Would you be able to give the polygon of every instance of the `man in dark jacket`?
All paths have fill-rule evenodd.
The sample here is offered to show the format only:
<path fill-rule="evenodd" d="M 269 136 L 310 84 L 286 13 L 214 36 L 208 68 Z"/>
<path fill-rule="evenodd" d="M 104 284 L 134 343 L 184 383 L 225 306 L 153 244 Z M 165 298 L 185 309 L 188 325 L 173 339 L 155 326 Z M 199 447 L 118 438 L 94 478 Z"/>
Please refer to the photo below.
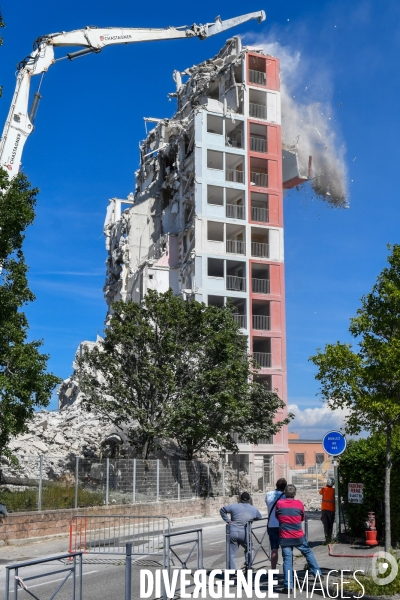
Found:
<path fill-rule="evenodd" d="M 279 524 L 279 537 L 283 560 L 284 586 L 285 590 L 293 589 L 293 579 L 292 566 L 293 548 L 297 548 L 307 560 L 312 575 L 321 574 L 318 564 L 311 549 L 309 548 L 308 543 L 304 536 L 302 525 L 305 516 L 303 503 L 299 500 L 295 500 L 296 488 L 294 485 L 288 484 L 285 489 L 285 498 L 278 501 L 276 507 L 276 514 Z"/>
<path fill-rule="evenodd" d="M 236 569 L 236 558 L 239 545 L 243 547 L 245 554 L 247 550 L 246 541 L 246 532 L 245 527 L 249 521 L 257 520 L 263 518 L 260 512 L 250 504 L 250 495 L 246 492 L 242 492 L 239 503 L 224 506 L 220 509 L 220 513 L 223 520 L 230 525 L 230 560 L 229 569 Z"/>

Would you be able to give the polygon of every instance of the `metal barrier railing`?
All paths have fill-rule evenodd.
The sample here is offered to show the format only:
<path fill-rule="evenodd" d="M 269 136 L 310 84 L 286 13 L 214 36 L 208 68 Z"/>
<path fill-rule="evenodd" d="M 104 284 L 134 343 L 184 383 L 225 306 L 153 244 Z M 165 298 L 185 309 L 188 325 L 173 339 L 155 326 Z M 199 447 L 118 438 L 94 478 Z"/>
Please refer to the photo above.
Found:
<path fill-rule="evenodd" d="M 127 542 L 132 543 L 134 555 L 158 555 L 163 553 L 164 534 L 169 534 L 171 529 L 170 520 L 167 516 L 146 516 L 114 515 L 100 516 L 74 516 L 70 522 L 70 536 L 69 553 L 80 551 L 84 553 L 125 554 Z"/>
<path fill-rule="evenodd" d="M 270 560 L 270 547 L 269 538 L 267 530 L 268 524 L 268 517 L 252 522 L 247 523 L 246 532 L 247 558 L 246 559 L 247 568 L 251 568 L 262 563 L 266 560 Z M 258 554 L 264 554 L 263 558 L 257 562 L 256 561 Z"/>
<path fill-rule="evenodd" d="M 270 560 L 271 554 L 270 543 L 268 533 L 268 517 L 251 522 L 248 522 L 245 528 L 246 541 L 245 562 L 244 568 L 245 570 L 259 566 L 264 562 Z M 230 524 L 226 524 L 226 570 L 230 569 Z M 307 542 L 308 540 L 308 518 L 305 514 L 304 525 L 304 534 Z M 259 555 L 263 555 L 260 560 L 256 560 Z"/>
<path fill-rule="evenodd" d="M 202 529 L 194 529 L 185 531 L 164 535 L 163 554 L 163 568 L 167 573 L 169 582 L 171 579 L 171 554 L 178 560 L 180 565 L 178 570 L 179 572 L 183 569 L 187 569 L 187 565 L 195 550 L 197 550 L 197 562 L 196 570 L 200 570 L 203 569 L 203 552 Z M 174 548 L 185 546 L 184 557 L 180 556 Z M 167 591 L 163 582 L 163 600 L 167 600 Z M 195 537 L 188 539 L 182 539 L 182 537 L 189 535 L 195 534 Z M 179 588 L 176 588 L 175 592 L 179 592 Z"/>
<path fill-rule="evenodd" d="M 245 527 L 246 550 L 245 551 L 245 562 L 244 569 L 246 570 L 252 568 L 256 565 L 260 564 L 266 560 L 270 560 L 269 538 L 267 533 L 268 521 L 268 517 L 256 521 L 247 523 Z M 230 560 L 230 524 L 226 524 L 226 570 L 231 569 Z M 257 562 L 255 561 L 259 553 L 263 552 L 266 558 Z"/>
<path fill-rule="evenodd" d="M 51 576 L 57 574 L 65 573 L 65 577 L 61 581 L 57 580 L 58 585 L 54 593 L 50 596 L 50 600 L 54 599 L 67 581 L 72 575 L 71 600 L 82 600 L 82 552 L 75 552 L 73 553 L 54 556 L 47 558 L 28 561 L 6 566 L 5 600 L 10 600 L 10 574 L 14 570 L 14 583 L 12 593 L 15 600 L 20 596 L 19 591 L 23 590 L 30 596 L 36 600 L 41 599 L 33 592 L 26 583 L 33 580 Z M 62 568 L 58 568 L 50 571 L 46 570 L 45 572 L 32 575 L 28 575 L 23 578 L 20 575 L 20 571 L 25 568 L 40 565 L 44 565 L 51 562 L 58 562 L 71 560 L 71 562 Z M 76 585 L 77 581 L 77 570 L 78 572 L 78 586 Z"/>

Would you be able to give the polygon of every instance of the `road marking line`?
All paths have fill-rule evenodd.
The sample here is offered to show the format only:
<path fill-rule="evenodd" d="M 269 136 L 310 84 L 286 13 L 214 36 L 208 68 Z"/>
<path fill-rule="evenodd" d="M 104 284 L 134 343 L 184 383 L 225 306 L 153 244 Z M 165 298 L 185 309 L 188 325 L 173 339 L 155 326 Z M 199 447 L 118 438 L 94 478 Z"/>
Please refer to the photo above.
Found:
<path fill-rule="evenodd" d="M 218 544 L 225 543 L 224 541 L 219 541 L 217 542 L 210 543 L 207 545 L 214 545 Z"/>
<path fill-rule="evenodd" d="M 40 586 L 47 585 L 52 583 L 59 582 L 63 581 L 65 578 L 58 578 L 60 579 L 53 580 L 46 582 L 41 583 L 29 586 L 28 589 L 35 588 Z M 83 575 L 86 575 L 99 572 L 97 571 L 99 570 L 94 570 L 92 571 L 84 572 Z"/>

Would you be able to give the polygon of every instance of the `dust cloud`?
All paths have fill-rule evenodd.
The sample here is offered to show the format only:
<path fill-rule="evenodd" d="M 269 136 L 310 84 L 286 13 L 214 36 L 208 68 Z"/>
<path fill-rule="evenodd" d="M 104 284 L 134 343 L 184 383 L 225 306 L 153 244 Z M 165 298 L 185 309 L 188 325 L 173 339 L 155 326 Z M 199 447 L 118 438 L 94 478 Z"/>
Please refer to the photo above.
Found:
<path fill-rule="evenodd" d="M 308 103 L 297 100 L 296 93 L 300 88 L 307 90 L 306 86 L 317 88 L 318 82 L 310 80 L 309 74 L 304 75 L 304 61 L 299 52 L 275 42 L 258 39 L 251 45 L 261 49 L 265 53 L 280 59 L 281 71 L 282 136 L 285 146 L 289 149 L 297 149 L 301 173 L 306 175 L 308 171 L 309 156 L 312 156 L 312 178 L 311 185 L 316 195 L 334 207 L 348 207 L 347 171 L 344 158 L 345 148 L 338 140 L 331 108 L 329 103 L 315 101 Z"/>

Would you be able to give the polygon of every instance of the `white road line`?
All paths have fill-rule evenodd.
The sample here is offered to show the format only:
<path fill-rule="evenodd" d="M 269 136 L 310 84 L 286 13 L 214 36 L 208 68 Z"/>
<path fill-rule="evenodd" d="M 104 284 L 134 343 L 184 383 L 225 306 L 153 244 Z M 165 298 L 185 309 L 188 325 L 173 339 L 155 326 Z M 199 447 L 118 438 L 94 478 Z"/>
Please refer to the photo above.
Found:
<path fill-rule="evenodd" d="M 218 544 L 225 543 L 224 539 L 223 541 L 219 541 L 207 544 L 210 545 L 214 545 Z"/>
<path fill-rule="evenodd" d="M 63 581 L 64 578 L 60 578 L 58 579 L 49 581 L 33 585 L 27 585 L 28 589 L 35 588 L 40 586 L 47 585 L 52 583 L 59 582 Z M 93 570 L 93 571 L 84 572 L 82 576 L 86 575 L 99 572 L 97 570 Z"/>

